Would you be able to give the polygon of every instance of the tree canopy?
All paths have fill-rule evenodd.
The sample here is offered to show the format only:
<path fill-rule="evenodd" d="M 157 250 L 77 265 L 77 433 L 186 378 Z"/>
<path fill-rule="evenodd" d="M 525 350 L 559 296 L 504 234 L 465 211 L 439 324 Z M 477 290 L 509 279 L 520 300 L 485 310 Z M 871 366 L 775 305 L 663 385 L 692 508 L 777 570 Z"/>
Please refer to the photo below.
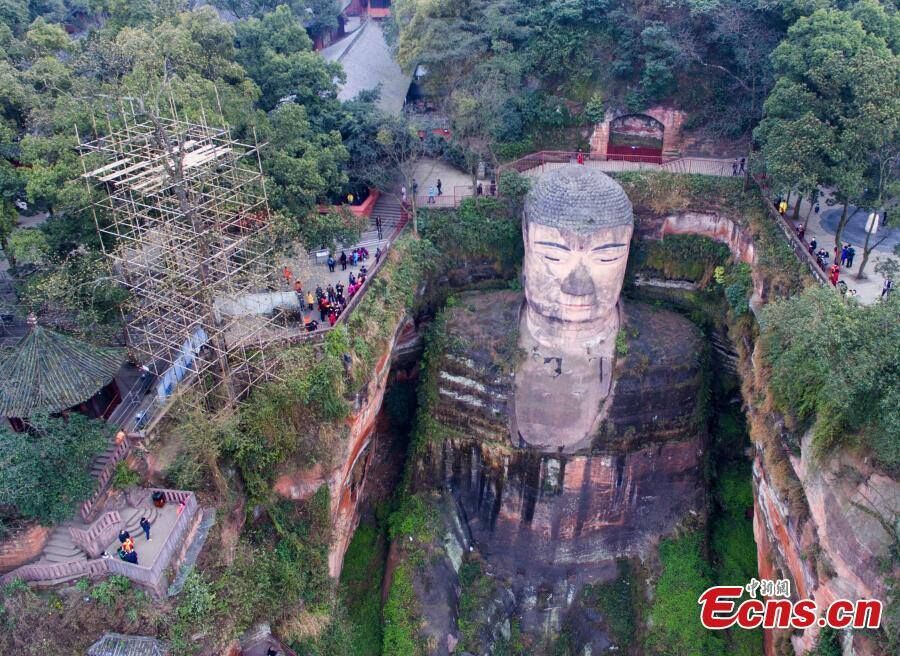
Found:
<path fill-rule="evenodd" d="M 5 424 L 0 427 L 0 495 L 4 503 L 14 507 L 19 515 L 45 522 L 58 522 L 70 518 L 79 503 L 87 499 L 95 489 L 96 481 L 90 473 L 90 467 L 94 458 L 109 445 L 114 428 L 100 420 L 94 420 L 73 412 L 68 418 L 37 416 L 29 418 L 30 430 L 26 433 L 14 433 Z"/>

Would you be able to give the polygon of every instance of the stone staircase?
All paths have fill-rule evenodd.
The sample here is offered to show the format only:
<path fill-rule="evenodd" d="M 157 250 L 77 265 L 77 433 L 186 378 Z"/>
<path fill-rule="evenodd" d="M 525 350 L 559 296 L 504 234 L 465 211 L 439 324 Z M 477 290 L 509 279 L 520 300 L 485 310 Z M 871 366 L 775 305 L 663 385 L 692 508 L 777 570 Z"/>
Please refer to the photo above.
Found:
<path fill-rule="evenodd" d="M 40 561 L 52 563 L 59 563 L 75 561 L 88 560 L 88 555 L 79 547 L 74 544 L 69 533 L 69 524 L 65 524 L 56 527 L 51 534 L 47 542 L 41 555 Z"/>
<path fill-rule="evenodd" d="M 151 525 L 151 537 L 153 537 L 153 525 L 159 515 L 159 510 L 154 506 L 150 505 L 149 507 L 137 508 L 127 508 L 121 512 L 123 519 L 124 527 L 133 537 L 138 535 L 143 536 L 143 532 L 140 526 L 140 521 L 141 517 L 146 517 Z"/>
<path fill-rule="evenodd" d="M 393 230 L 402 223 L 402 210 L 399 200 L 393 194 L 383 193 L 375 203 L 370 220 L 370 225 L 373 229 L 375 225 L 375 217 L 380 217 L 382 220 L 383 232 L 386 239 Z"/>
<path fill-rule="evenodd" d="M 111 440 L 106 450 L 95 458 L 91 465 L 91 473 L 94 478 L 99 478 L 100 475 L 113 458 L 113 453 L 117 445 Z"/>

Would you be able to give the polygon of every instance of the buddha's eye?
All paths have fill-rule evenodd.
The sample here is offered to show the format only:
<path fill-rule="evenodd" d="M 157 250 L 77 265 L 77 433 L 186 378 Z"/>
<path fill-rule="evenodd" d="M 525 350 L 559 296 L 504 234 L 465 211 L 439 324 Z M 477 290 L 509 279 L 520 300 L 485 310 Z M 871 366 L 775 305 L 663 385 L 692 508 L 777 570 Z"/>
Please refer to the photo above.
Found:
<path fill-rule="evenodd" d="M 550 260 L 548 261 L 558 262 L 561 260 L 560 259 L 548 255 L 544 255 L 545 259 Z"/>

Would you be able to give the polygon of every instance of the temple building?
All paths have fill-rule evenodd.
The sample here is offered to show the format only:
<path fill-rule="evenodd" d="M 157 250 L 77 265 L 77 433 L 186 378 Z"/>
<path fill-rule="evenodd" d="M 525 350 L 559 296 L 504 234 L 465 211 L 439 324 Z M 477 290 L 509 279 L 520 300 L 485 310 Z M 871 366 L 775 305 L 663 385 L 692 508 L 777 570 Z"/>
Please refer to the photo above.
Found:
<path fill-rule="evenodd" d="M 120 394 L 115 378 L 124 360 L 124 350 L 117 348 L 96 347 L 38 325 L 34 316 L 29 316 L 29 332 L 7 353 L 0 355 L 0 416 L 6 417 L 14 430 L 24 430 L 24 420 L 37 413 L 59 414 L 68 411 L 76 411 L 95 418 L 108 418 L 120 401 Z"/>

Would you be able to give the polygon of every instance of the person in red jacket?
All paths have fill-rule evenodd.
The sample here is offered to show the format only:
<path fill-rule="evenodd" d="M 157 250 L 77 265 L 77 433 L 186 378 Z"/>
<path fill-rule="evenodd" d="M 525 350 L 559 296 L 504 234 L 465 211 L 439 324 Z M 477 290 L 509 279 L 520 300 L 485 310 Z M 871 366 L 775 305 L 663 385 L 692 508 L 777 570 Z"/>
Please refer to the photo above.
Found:
<path fill-rule="evenodd" d="M 840 266 L 835 263 L 830 268 L 830 280 L 832 285 L 836 286 L 839 278 L 840 270 Z"/>

